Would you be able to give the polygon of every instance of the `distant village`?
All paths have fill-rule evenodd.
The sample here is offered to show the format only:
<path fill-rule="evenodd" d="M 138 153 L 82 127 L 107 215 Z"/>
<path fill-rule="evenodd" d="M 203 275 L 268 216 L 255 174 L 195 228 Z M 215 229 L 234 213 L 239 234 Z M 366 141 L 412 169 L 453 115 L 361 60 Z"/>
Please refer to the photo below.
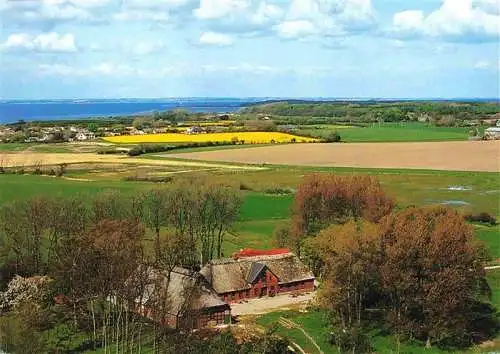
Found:
<path fill-rule="evenodd" d="M 44 121 L 43 125 L 34 123 L 14 124 L 4 126 L 0 125 L 0 142 L 31 143 L 47 143 L 89 141 L 95 140 L 101 137 L 107 137 L 125 135 L 135 135 L 156 134 L 173 133 L 196 134 L 224 132 L 232 122 L 228 120 L 232 118 L 232 114 L 219 114 L 219 115 L 207 117 L 207 122 L 212 122 L 212 124 L 198 121 L 177 123 L 165 120 L 156 120 L 145 118 L 137 118 L 132 121 L 132 124 L 124 124 L 118 121 L 114 124 L 97 124 L 93 122 L 85 123 L 85 121 L 80 120 L 71 125 L 67 125 L 67 121 L 63 124 L 58 125 L 57 121 L 50 122 L 55 125 L 49 125 L 50 123 Z M 217 124 L 213 122 L 221 122 Z"/>
<path fill-rule="evenodd" d="M 167 120 L 162 117 L 138 117 L 134 119 L 128 119 L 128 125 L 122 120 L 100 122 L 90 121 L 86 124 L 85 120 L 77 120 L 72 124 L 67 121 L 63 123 L 55 121 L 48 122 L 18 123 L 6 125 L 0 125 L 0 142 L 9 143 L 47 143 L 70 142 L 83 142 L 92 141 L 102 137 L 108 137 L 126 135 L 140 135 L 173 133 L 192 134 L 215 133 L 230 131 L 266 131 L 277 130 L 285 132 L 294 132 L 300 127 L 295 124 L 280 124 L 278 127 L 270 116 L 263 114 L 254 115 L 251 120 L 241 119 L 239 114 L 217 114 L 215 115 L 206 115 L 197 120 Z M 500 139 L 500 120 L 497 115 L 490 119 L 475 119 L 462 121 L 461 126 L 471 128 L 470 140 L 493 140 Z M 427 114 L 423 114 L 410 120 L 432 124 L 434 120 Z M 478 128 L 485 127 L 483 135 Z M 258 123 L 254 127 L 249 123 Z"/>

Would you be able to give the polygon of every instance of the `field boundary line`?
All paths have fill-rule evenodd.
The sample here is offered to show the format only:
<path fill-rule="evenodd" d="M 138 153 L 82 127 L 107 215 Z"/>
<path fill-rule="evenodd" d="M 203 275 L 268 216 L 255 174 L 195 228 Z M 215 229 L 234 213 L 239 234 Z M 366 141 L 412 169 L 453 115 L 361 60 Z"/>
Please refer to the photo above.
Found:
<path fill-rule="evenodd" d="M 310 341 L 317 349 L 320 354 L 324 354 L 320 347 L 316 342 L 301 326 L 294 322 L 290 320 L 283 317 L 280 317 L 279 321 L 278 321 L 283 327 L 288 328 L 294 328 L 300 330 Z"/>

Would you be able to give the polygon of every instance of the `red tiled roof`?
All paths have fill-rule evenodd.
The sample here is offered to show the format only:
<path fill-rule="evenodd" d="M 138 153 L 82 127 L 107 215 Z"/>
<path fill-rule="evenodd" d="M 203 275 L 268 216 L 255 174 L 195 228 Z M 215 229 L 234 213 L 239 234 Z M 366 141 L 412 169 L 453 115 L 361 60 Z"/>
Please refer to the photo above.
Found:
<path fill-rule="evenodd" d="M 278 255 L 290 253 L 290 250 L 286 248 L 273 249 L 267 250 L 259 250 L 246 248 L 242 250 L 233 254 L 233 258 L 242 258 L 249 257 L 273 255 Z"/>

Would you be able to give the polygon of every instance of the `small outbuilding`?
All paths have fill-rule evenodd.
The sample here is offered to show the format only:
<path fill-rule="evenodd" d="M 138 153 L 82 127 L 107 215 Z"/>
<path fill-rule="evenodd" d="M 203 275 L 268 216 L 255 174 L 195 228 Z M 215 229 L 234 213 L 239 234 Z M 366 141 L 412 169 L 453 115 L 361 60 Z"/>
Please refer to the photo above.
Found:
<path fill-rule="evenodd" d="M 229 303 L 245 299 L 269 296 L 272 297 L 280 294 L 294 292 L 306 292 L 313 291 L 315 278 L 312 272 L 302 263 L 298 257 L 287 249 L 282 249 L 263 251 L 246 249 L 233 255 L 231 259 L 211 260 L 200 272 L 220 297 Z"/>
<path fill-rule="evenodd" d="M 176 267 L 170 272 L 149 267 L 138 270 L 132 281 L 142 285 L 143 290 L 133 305 L 135 312 L 158 322 L 169 326 L 173 328 L 194 329 L 230 322 L 231 314 L 230 306 L 221 299 L 199 273 L 182 268 Z"/>
<path fill-rule="evenodd" d="M 484 133 L 484 136 L 485 140 L 499 140 L 500 138 L 500 127 L 491 127 L 487 129 L 486 129 Z"/>

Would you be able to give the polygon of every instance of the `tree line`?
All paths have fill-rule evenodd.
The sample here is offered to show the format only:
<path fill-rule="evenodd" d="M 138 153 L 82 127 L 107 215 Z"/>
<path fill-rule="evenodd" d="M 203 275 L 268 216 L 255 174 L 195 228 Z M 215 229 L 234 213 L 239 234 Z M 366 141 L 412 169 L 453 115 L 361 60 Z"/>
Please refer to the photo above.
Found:
<path fill-rule="evenodd" d="M 175 347 L 174 353 L 190 352 L 187 348 L 193 346 L 200 350 L 202 341 L 195 335 L 183 336 L 163 325 L 171 308 L 171 295 L 166 293 L 165 277 L 151 279 L 151 269 L 158 269 L 166 275 L 168 285 L 170 271 L 179 265 L 194 272 L 211 259 L 224 256 L 224 237 L 237 217 L 242 200 L 237 191 L 219 185 L 191 181 L 175 184 L 167 188 L 157 188 L 138 193 L 123 193 L 107 191 L 91 196 L 80 196 L 68 198 L 39 196 L 6 204 L 0 210 L 1 289 L 0 296 L 0 349 L 14 353 L 75 352 L 98 348 L 118 353 L 141 352 L 141 345 L 156 353 L 164 353 Z M 251 345 L 267 347 L 267 342 L 286 348 L 287 344 L 273 334 L 249 338 Z M 183 295 L 182 313 L 190 314 L 192 302 L 196 296 L 197 286 L 193 285 Z M 148 317 L 139 316 L 131 304 L 145 304 L 151 313 Z M 241 346 L 228 346 L 228 353 L 245 352 Z M 175 342 L 184 343 L 183 346 L 173 346 Z M 210 337 L 209 343 L 220 339 Z"/>
<path fill-rule="evenodd" d="M 350 119 L 357 121 L 369 122 L 381 120 L 388 122 L 394 122 L 417 119 L 417 117 L 426 115 L 437 119 L 446 116 L 452 116 L 459 120 L 484 119 L 494 115 L 500 112 L 498 104 L 494 102 L 387 102 L 368 101 L 364 102 L 275 102 L 253 105 L 244 109 L 241 114 L 262 114 L 286 117 L 329 117 L 335 120 Z"/>
<path fill-rule="evenodd" d="M 276 239 L 279 245 L 292 247 L 311 267 L 322 283 L 319 293 L 319 306 L 329 313 L 332 327 L 332 342 L 340 352 L 367 352 L 371 351 L 368 332 L 381 329 L 394 335 L 399 346 L 404 340 L 444 348 L 463 348 L 490 338 L 500 330 L 496 309 L 488 301 L 491 291 L 486 280 L 484 266 L 488 257 L 483 245 L 475 239 L 472 227 L 465 222 L 464 216 L 451 208 L 438 206 L 397 209 L 394 201 L 384 192 L 376 178 L 367 176 L 312 175 L 307 177 L 296 193 L 292 223 L 276 230 Z"/>

